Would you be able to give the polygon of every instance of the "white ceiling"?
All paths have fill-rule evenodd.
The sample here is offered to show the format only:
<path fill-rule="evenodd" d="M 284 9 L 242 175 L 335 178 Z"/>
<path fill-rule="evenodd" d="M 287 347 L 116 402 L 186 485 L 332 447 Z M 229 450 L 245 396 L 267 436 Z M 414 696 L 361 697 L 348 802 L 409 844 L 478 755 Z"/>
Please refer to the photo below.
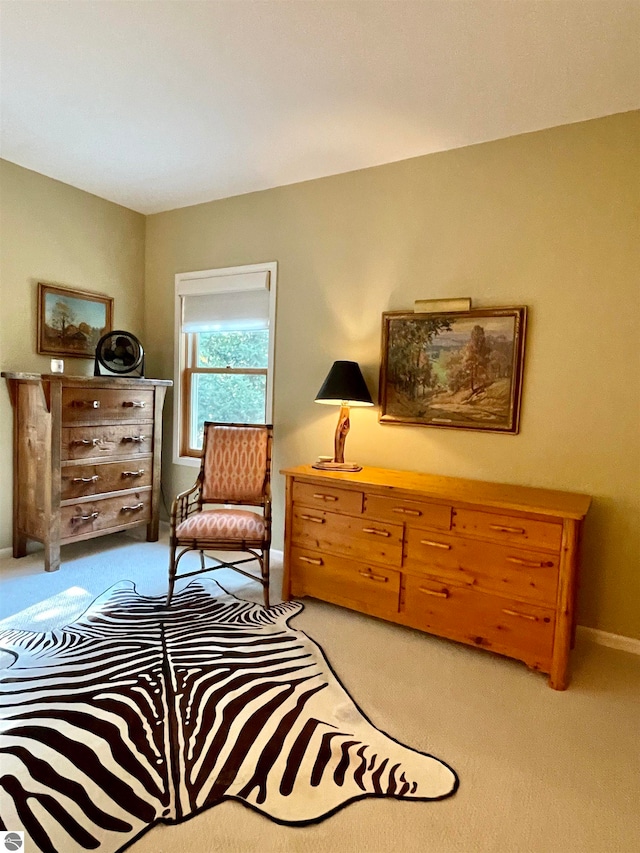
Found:
<path fill-rule="evenodd" d="M 329 0 L 114 0 L 0 1 L 0 157 L 146 214 L 403 159 L 521 133 L 640 108 L 640 0 Z"/>

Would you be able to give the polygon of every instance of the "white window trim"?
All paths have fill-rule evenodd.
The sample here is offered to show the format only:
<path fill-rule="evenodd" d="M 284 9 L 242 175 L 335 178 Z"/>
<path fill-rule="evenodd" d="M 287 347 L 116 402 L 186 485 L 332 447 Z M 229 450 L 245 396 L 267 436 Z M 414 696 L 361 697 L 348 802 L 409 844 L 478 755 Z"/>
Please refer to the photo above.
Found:
<path fill-rule="evenodd" d="M 173 463 L 193 467 L 200 467 L 200 459 L 181 455 L 180 431 L 181 427 L 182 395 L 181 354 L 183 349 L 181 338 L 181 297 L 185 295 L 194 295 L 207 294 L 219 290 L 210 281 L 218 277 L 264 272 L 269 272 L 269 342 L 266 396 L 266 423 L 273 423 L 273 387 L 275 344 L 276 292 L 277 280 L 277 261 L 257 264 L 175 274 L 174 329 L 174 395 L 173 418 Z"/>

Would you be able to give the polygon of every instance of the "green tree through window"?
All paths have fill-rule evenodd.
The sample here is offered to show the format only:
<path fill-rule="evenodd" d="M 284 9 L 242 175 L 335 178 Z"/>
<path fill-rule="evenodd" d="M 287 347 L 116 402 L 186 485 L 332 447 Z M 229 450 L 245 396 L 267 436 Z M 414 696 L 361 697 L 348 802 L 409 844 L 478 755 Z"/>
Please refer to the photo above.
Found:
<path fill-rule="evenodd" d="M 269 330 L 201 332 L 196 333 L 197 345 L 196 365 L 193 373 L 191 434 L 191 445 L 201 449 L 204 421 L 265 423 L 265 418 L 269 336 Z"/>

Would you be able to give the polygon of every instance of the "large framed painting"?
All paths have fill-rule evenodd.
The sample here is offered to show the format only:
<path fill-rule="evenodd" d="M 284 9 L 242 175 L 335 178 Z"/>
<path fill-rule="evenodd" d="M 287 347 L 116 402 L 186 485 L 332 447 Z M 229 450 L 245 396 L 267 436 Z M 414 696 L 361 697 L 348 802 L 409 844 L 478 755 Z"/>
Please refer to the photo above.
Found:
<path fill-rule="evenodd" d="M 382 317 L 382 352 L 380 382 L 380 422 L 514 433 L 518 433 L 523 370 L 527 308 L 516 307 L 437 313 L 387 312 Z"/>
<path fill-rule="evenodd" d="M 107 296 L 85 291 L 65 288 L 44 283 L 38 283 L 38 308 L 37 351 L 42 354 L 59 355 L 88 358 L 94 358 L 96 345 L 101 336 L 112 330 L 113 298 Z"/>

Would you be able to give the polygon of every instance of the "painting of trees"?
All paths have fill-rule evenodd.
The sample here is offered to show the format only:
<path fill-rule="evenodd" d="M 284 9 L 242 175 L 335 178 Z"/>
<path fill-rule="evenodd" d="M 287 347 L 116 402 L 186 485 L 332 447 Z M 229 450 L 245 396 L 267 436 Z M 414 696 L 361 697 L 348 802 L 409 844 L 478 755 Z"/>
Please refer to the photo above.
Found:
<path fill-rule="evenodd" d="M 61 340 L 65 340 L 67 328 L 75 321 L 75 314 L 67 302 L 63 300 L 59 299 L 55 301 L 51 310 L 49 325 L 51 328 L 58 331 Z"/>
<path fill-rule="evenodd" d="M 434 314 L 390 312 L 383 315 L 383 358 L 380 388 L 382 408 L 381 421 L 447 426 L 514 432 L 518 429 L 520 392 L 523 362 L 526 307 L 511 309 L 492 309 Z"/>
<path fill-rule="evenodd" d="M 38 283 L 38 352 L 56 355 L 68 355 L 82 357 L 93 357 L 97 343 L 101 336 L 112 329 L 113 299 L 88 292 L 69 289 L 43 283 Z"/>
<path fill-rule="evenodd" d="M 427 347 L 439 331 L 450 328 L 450 321 L 445 318 L 434 316 L 423 320 L 415 319 L 393 321 L 389 342 L 388 368 L 390 381 L 405 394 L 414 399 L 426 393 L 433 385 L 434 379 Z"/>

